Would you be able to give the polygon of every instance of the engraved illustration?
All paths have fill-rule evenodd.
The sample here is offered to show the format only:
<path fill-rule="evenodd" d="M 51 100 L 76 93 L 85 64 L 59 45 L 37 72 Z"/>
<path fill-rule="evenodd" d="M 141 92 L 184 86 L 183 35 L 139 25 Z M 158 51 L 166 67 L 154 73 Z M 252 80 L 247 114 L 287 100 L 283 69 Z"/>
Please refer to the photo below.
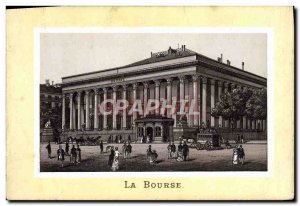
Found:
<path fill-rule="evenodd" d="M 223 33 L 192 33 L 112 33 L 85 33 L 81 34 L 65 33 L 42 33 L 41 38 L 40 127 L 40 172 L 113 172 L 212 171 L 267 171 L 267 35 L 262 33 Z"/>

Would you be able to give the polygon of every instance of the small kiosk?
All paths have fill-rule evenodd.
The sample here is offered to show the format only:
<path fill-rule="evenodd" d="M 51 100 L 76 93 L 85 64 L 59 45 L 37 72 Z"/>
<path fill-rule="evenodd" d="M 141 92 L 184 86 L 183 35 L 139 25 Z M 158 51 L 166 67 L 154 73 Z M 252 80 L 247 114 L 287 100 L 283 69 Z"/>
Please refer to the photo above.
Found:
<path fill-rule="evenodd" d="M 155 115 L 146 115 L 148 116 L 135 120 L 136 128 L 136 134 L 138 141 L 145 143 L 148 141 L 151 142 L 165 142 L 174 141 L 173 132 L 174 119 Z"/>

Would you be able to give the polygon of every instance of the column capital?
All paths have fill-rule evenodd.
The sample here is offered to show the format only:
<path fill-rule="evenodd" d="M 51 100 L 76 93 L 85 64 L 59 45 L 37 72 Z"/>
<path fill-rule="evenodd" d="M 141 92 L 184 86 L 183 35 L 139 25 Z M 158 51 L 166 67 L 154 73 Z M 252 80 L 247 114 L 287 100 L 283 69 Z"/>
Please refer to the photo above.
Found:
<path fill-rule="evenodd" d="M 172 82 L 172 78 L 168 78 L 166 79 L 167 81 L 167 85 L 170 85 Z"/>
<path fill-rule="evenodd" d="M 122 87 L 125 92 L 128 88 L 128 85 L 126 84 L 122 84 Z"/>
<path fill-rule="evenodd" d="M 195 82 L 199 80 L 199 75 L 195 75 L 197 74 L 193 75 L 192 74 L 192 78 L 193 82 Z"/>
<path fill-rule="evenodd" d="M 102 88 L 102 89 L 104 93 L 107 93 L 108 89 L 109 88 L 106 87 Z"/>
<path fill-rule="evenodd" d="M 148 88 L 149 84 L 148 82 L 143 82 L 143 84 L 144 88 Z"/>
<path fill-rule="evenodd" d="M 113 92 L 116 92 L 118 88 L 118 85 L 112 85 Z"/>
<path fill-rule="evenodd" d="M 137 86 L 138 88 L 138 83 L 133 83 L 132 85 L 134 90 L 136 90 Z"/>
<path fill-rule="evenodd" d="M 180 83 L 184 83 L 184 81 L 186 78 L 186 76 L 185 75 L 181 75 L 177 78 L 179 78 Z"/>
<path fill-rule="evenodd" d="M 75 93 L 71 92 L 69 93 L 69 97 L 73 97 L 73 94 Z"/>
<path fill-rule="evenodd" d="M 229 84 L 228 82 L 224 82 L 224 87 L 227 88 L 228 88 Z"/>
<path fill-rule="evenodd" d="M 202 82 L 202 84 L 207 84 L 207 77 L 203 76 L 201 76 Z"/>
<path fill-rule="evenodd" d="M 90 92 L 90 90 L 85 90 L 86 95 L 88 95 Z"/>
<path fill-rule="evenodd" d="M 157 87 L 159 87 L 161 82 L 161 80 L 154 80 L 156 88 Z"/>
<path fill-rule="evenodd" d="M 100 92 L 98 88 L 93 88 L 93 91 L 96 93 L 94 94 L 99 94 Z"/>
<path fill-rule="evenodd" d="M 214 79 L 210 79 L 210 83 L 211 85 L 215 85 L 216 80 Z"/>
<path fill-rule="evenodd" d="M 218 87 L 222 87 L 223 85 L 223 81 L 219 80 L 217 80 Z"/>

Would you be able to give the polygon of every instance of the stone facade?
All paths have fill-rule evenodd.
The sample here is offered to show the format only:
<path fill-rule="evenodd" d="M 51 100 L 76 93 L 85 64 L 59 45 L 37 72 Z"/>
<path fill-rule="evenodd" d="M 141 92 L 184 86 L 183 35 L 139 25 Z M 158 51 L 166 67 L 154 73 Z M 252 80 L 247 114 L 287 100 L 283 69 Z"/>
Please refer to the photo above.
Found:
<path fill-rule="evenodd" d="M 217 61 L 192 51 L 183 46 L 178 49 L 169 49 L 163 52 L 152 53 L 150 58 L 122 67 L 65 77 L 62 78 L 62 128 L 67 135 L 79 136 L 94 135 L 101 135 L 104 139 L 111 135 L 122 134 L 129 135 L 133 138 L 137 138 L 137 133 L 135 121 L 146 116 L 145 114 L 140 115 L 136 111 L 129 115 L 127 109 L 121 113 L 113 112 L 113 114 L 105 115 L 101 114 L 97 105 L 109 99 L 115 101 L 122 99 L 127 99 L 131 107 L 135 100 L 139 100 L 145 105 L 149 99 L 154 99 L 163 102 L 182 101 L 187 100 L 190 108 L 192 103 L 195 110 L 200 113 L 196 115 L 185 115 L 186 123 L 185 127 L 189 129 L 197 128 L 204 124 L 210 124 L 206 126 L 225 129 L 230 127 L 230 122 L 221 117 L 215 118 L 211 116 L 211 110 L 219 100 L 221 95 L 224 91 L 239 87 L 258 88 L 267 87 L 267 79 L 235 67 L 231 66 L 229 61 L 225 64 L 220 57 Z M 236 128 L 249 131 L 254 130 L 262 131 L 266 129 L 266 120 L 251 121 L 244 117 L 237 122 Z M 171 114 L 169 110 L 162 114 L 159 108 L 154 111 L 151 111 L 150 115 L 155 115 L 174 119 L 173 129 L 175 140 L 179 136 L 175 131 L 182 131 L 182 125 L 179 125 L 181 115 Z"/>

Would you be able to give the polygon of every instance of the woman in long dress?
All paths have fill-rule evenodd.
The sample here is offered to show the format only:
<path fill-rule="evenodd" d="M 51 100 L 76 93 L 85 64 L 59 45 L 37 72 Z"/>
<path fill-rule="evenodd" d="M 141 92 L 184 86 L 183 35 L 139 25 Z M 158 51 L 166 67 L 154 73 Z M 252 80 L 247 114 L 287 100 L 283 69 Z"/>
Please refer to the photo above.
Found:
<path fill-rule="evenodd" d="M 115 150 L 114 155 L 114 159 L 112 165 L 112 171 L 115 171 L 119 169 L 119 156 L 122 154 L 118 151 L 118 147 L 116 147 Z"/>
<path fill-rule="evenodd" d="M 232 163 L 234 164 L 238 164 L 238 146 L 236 146 L 233 150 L 233 154 Z"/>

